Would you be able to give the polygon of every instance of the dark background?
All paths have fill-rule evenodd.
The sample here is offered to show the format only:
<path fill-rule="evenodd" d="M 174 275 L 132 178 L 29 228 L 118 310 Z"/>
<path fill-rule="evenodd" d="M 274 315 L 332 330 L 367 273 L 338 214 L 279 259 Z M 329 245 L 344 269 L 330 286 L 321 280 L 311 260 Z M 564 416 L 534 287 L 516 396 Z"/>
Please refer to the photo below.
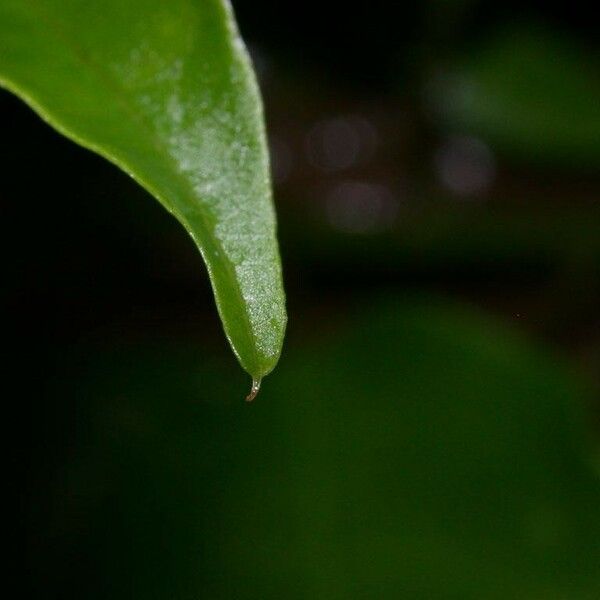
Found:
<path fill-rule="evenodd" d="M 522 424 L 505 447 L 500 433 L 488 430 L 500 465 L 519 437 L 525 439 L 553 409 L 552 390 L 566 388 L 556 401 L 584 407 L 582 422 L 568 440 L 597 439 L 600 377 L 600 122 L 595 19 L 579 5 L 463 1 L 409 3 L 239 2 L 234 3 L 240 26 L 254 59 L 265 99 L 289 314 L 288 339 L 280 374 L 266 380 L 255 411 L 241 402 L 249 384 L 225 344 L 202 263 L 188 237 L 151 197 L 111 165 L 61 137 L 14 97 L 0 93 L 2 175 L 0 189 L 3 230 L 3 391 L 11 490 L 16 491 L 17 555 L 27 570 L 22 597 L 193 598 L 204 597 L 397 597 L 418 598 L 519 597 L 528 590 L 571 590 L 572 598 L 592 598 L 599 578 L 584 574 L 547 584 L 546 573 L 557 569 L 574 574 L 579 552 L 555 540 L 552 552 L 577 558 L 525 567 L 504 596 L 493 595 L 496 567 L 481 567 L 490 578 L 475 582 L 467 560 L 444 573 L 435 551 L 446 557 L 465 545 L 473 555 L 486 534 L 485 500 L 476 500 L 460 514 L 480 514 L 481 529 L 444 532 L 457 546 L 422 542 L 437 521 L 424 517 L 415 542 L 402 541 L 414 563 L 385 570 L 385 561 L 402 554 L 391 541 L 374 550 L 374 568 L 352 584 L 356 568 L 313 558 L 321 553 L 350 557 L 354 546 L 328 515 L 310 546 L 298 532 L 310 528 L 316 512 L 297 512 L 290 497 L 309 506 L 338 505 L 339 495 L 314 483 L 335 474 L 357 475 L 344 452 L 328 467 L 322 467 L 323 455 L 338 447 L 375 452 L 386 418 L 371 433 L 350 424 L 339 446 L 321 424 L 349 411 L 357 423 L 390 410 L 402 370 L 445 381 L 444 368 L 454 365 L 447 389 L 424 391 L 424 379 L 405 386 L 431 400 L 430 408 L 412 416 L 412 432 L 427 430 L 448 397 L 468 408 L 496 397 L 533 407 L 530 415 L 498 411 L 499 421 Z M 257 497 L 265 512 L 230 514 L 215 490 L 257 491 L 265 481 L 240 481 L 235 467 L 282 452 L 272 469 L 287 499 Z M 453 482 L 467 490 L 482 482 L 450 451 L 445 478 L 436 480 L 424 450 L 405 468 L 432 483 L 438 516 L 451 504 Z M 278 428 L 292 435 L 307 414 L 296 412 L 303 403 L 316 409 L 306 436 L 317 444 L 300 465 L 281 439 L 257 449 L 251 441 Z M 495 357 L 489 383 L 471 381 L 473 369 L 486 373 L 484 346 L 504 348 L 505 336 L 545 358 L 548 367 L 514 366 L 522 353 L 506 350 L 506 362 Z M 251 566 L 244 557 L 216 550 L 229 528 L 242 531 L 276 562 Z M 180 466 L 160 466 L 159 440 L 187 439 Z M 203 566 L 187 567 L 196 538 L 185 535 L 197 505 L 207 521 L 198 530 Z M 357 514 L 377 514 L 386 494 L 375 487 L 363 498 L 355 498 Z M 570 513 L 595 509 L 586 492 L 570 481 L 558 488 L 579 503 Z M 124 404 L 116 434 L 91 407 L 108 406 Z M 454 431 L 468 448 L 471 435 L 493 425 L 477 417 Z M 388 364 L 385 358 L 405 350 L 423 353 L 419 365 Z M 285 555 L 286 539 L 274 541 L 265 533 L 282 525 L 301 556 Z M 491 542 L 512 552 L 510 528 L 502 521 Z M 348 377 L 361 371 L 377 385 L 358 393 Z M 382 477 L 400 495 L 402 472 L 393 469 Z M 198 389 L 181 384 L 197 368 L 205 379 Z M 197 455 L 219 457 L 206 472 L 191 458 Z M 203 472 L 194 494 L 181 482 Z M 388 515 L 414 521 L 411 506 Z M 365 530 L 383 532 L 394 525 L 372 522 Z M 369 487 L 373 469 L 367 467 L 358 491 Z M 196 428 L 182 435 L 181 411 Z M 590 565 L 599 557 L 597 546 L 586 546 Z M 556 416 L 546 431 L 562 428 L 565 416 Z M 542 438 L 561 465 L 560 448 Z M 141 435 L 152 416 L 155 437 Z M 379 332 L 351 338 L 353 329 Z M 558 372 L 556 386 L 542 384 Z M 140 505 L 155 498 L 140 518 Z M 404 334 L 413 345 L 398 347 Z M 400 425 L 390 439 L 403 439 Z"/>

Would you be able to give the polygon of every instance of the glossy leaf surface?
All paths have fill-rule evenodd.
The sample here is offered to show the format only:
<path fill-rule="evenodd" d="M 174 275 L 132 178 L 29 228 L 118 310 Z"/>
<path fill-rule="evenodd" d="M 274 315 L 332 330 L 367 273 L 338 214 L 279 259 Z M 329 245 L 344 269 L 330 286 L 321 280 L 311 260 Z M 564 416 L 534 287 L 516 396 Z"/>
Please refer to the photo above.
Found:
<path fill-rule="evenodd" d="M 118 165 L 156 197 L 184 226 L 204 256 L 227 337 L 242 366 L 257 379 L 268 373 L 279 359 L 286 319 L 261 103 L 253 72 L 227 0 L 176 0 L 168 2 L 157 0 L 0 0 L 0 84 L 21 97 L 43 118 L 63 134 Z M 45 201 L 37 197 L 27 202 Z"/>

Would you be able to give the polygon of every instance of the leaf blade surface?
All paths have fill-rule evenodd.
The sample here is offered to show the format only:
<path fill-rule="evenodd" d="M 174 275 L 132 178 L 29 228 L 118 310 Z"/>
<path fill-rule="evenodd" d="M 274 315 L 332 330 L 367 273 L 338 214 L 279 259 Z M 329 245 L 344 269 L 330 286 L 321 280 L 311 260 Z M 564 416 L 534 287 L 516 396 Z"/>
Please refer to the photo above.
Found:
<path fill-rule="evenodd" d="M 0 84 L 22 98 L 44 119 L 63 134 L 119 166 L 158 199 L 182 224 L 196 243 L 206 263 L 225 332 L 240 363 L 256 379 L 266 375 L 277 363 L 285 330 L 286 316 L 260 95 L 245 48 L 239 36 L 229 4 L 223 0 L 177 0 L 167 3 L 158 1 L 0 0 Z"/>

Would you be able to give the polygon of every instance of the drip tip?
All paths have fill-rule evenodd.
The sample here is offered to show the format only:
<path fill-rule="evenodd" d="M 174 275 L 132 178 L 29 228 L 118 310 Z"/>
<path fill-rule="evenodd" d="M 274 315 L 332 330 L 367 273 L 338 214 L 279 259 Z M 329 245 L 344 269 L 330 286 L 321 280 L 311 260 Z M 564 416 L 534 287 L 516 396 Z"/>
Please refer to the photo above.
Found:
<path fill-rule="evenodd" d="M 248 403 L 249 402 L 253 401 L 256 397 L 260 389 L 261 381 L 261 379 L 253 379 L 252 382 L 252 386 L 250 392 L 246 397 L 245 399 Z"/>

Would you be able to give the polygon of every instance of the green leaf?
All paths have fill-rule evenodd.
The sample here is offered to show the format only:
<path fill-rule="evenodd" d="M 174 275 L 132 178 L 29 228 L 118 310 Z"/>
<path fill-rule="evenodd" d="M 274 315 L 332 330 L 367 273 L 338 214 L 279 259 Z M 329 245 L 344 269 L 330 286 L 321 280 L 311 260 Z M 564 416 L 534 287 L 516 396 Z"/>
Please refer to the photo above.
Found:
<path fill-rule="evenodd" d="M 16 94 L 61 133 L 119 166 L 157 198 L 183 225 L 196 243 L 206 263 L 225 332 L 240 363 L 257 380 L 272 370 L 278 359 L 284 334 L 286 319 L 261 101 L 253 72 L 227 0 L 127 0 L 0 0 L 0 84 Z"/>

